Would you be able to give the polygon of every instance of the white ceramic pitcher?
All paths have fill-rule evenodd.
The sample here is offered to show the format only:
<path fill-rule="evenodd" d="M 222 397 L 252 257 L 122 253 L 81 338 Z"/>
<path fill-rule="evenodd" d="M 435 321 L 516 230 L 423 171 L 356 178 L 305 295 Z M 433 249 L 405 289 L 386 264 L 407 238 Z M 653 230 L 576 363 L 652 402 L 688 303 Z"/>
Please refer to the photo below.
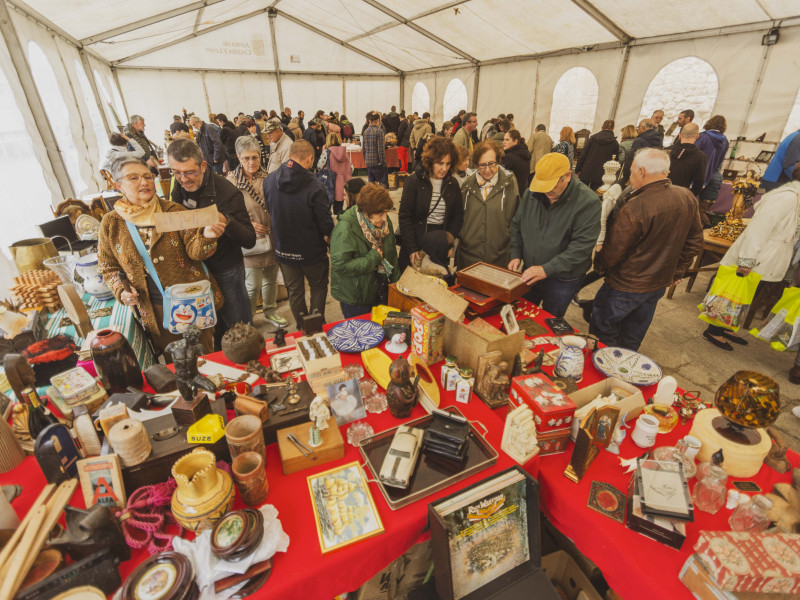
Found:
<path fill-rule="evenodd" d="M 572 377 L 576 382 L 581 381 L 583 374 L 585 358 L 584 357 L 584 350 L 587 346 L 587 342 L 585 338 L 573 335 L 568 335 L 556 339 L 558 345 L 560 349 L 560 353 L 556 361 L 554 369 L 554 375 L 561 377 Z"/>

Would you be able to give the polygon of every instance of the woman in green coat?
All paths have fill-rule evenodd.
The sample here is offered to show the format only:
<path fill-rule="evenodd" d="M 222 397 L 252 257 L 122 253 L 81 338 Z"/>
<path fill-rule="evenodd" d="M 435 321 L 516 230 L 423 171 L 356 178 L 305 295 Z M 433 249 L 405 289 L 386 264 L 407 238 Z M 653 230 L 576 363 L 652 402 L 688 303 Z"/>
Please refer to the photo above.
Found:
<path fill-rule="evenodd" d="M 394 231 L 388 213 L 394 206 L 387 190 L 379 185 L 371 183 L 364 186 L 357 197 L 356 205 L 342 213 L 332 235 L 331 244 L 331 295 L 340 302 L 343 315 L 346 319 L 369 313 L 373 306 L 380 304 L 381 293 L 388 284 L 397 281 L 400 276 Z"/>

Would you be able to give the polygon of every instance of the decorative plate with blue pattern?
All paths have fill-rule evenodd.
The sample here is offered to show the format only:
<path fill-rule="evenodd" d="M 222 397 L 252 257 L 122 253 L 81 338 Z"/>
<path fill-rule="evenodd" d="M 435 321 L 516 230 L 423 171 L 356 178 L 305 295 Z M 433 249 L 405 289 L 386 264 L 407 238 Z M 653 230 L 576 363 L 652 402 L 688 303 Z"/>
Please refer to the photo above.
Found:
<path fill-rule="evenodd" d="M 335 349 L 340 352 L 356 353 L 365 351 L 378 345 L 384 338 L 384 328 L 376 322 L 364 319 L 350 319 L 333 326 L 327 333 L 327 337 Z"/>
<path fill-rule="evenodd" d="M 593 361 L 596 368 L 608 377 L 616 377 L 628 383 L 639 386 L 645 386 L 657 383 L 662 378 L 662 370 L 653 360 L 642 354 L 628 349 L 617 347 L 608 347 L 595 350 L 593 356 Z"/>

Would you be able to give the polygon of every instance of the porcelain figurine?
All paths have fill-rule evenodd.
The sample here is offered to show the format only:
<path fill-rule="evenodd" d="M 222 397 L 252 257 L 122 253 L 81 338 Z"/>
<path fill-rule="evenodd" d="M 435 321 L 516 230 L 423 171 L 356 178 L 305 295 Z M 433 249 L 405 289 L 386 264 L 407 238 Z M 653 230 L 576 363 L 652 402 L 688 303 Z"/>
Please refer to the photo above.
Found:
<path fill-rule="evenodd" d="M 329 427 L 329 420 L 331 415 L 330 410 L 326 401 L 322 396 L 315 396 L 309 407 L 309 418 L 314 422 L 309 428 L 309 445 L 312 447 L 317 447 L 322 444 L 321 431 Z"/>
<path fill-rule="evenodd" d="M 183 399 L 190 403 L 194 400 L 197 388 L 212 392 L 216 390 L 216 386 L 206 377 L 199 373 L 197 361 L 205 352 L 203 346 L 199 340 L 201 332 L 195 325 L 189 325 L 182 333 L 182 339 L 174 341 L 167 345 L 165 350 L 172 358 L 175 368 L 178 389 Z"/>
<path fill-rule="evenodd" d="M 399 333 L 392 336 L 390 342 L 386 344 L 385 348 L 388 353 L 395 354 L 402 354 L 408 349 L 408 345 L 405 342 L 406 337 L 404 333 Z"/>
<path fill-rule="evenodd" d="M 534 419 L 532 409 L 524 403 L 508 413 L 501 443 L 501 449 L 519 464 L 524 464 L 536 455 L 539 451 Z"/>
<path fill-rule="evenodd" d="M 101 302 L 105 302 L 114 298 L 113 294 L 98 271 L 98 260 L 96 252 L 82 256 L 77 262 L 76 267 L 76 271 L 83 279 L 83 287 L 88 293 Z"/>
<path fill-rule="evenodd" d="M 389 371 L 391 380 L 386 389 L 387 400 L 389 409 L 392 415 L 397 418 L 405 418 L 409 416 L 417 400 L 418 392 L 417 381 L 412 383 L 410 377 L 411 369 L 407 360 L 401 357 L 396 359 L 391 363 Z"/>
<path fill-rule="evenodd" d="M 215 454 L 204 448 L 197 448 L 192 452 L 183 456 L 173 465 L 172 474 L 177 483 L 177 488 L 171 499 L 171 511 L 180 525 L 189 531 L 199 531 L 213 526 L 217 520 L 229 511 L 234 499 L 233 483 L 230 474 L 217 468 Z"/>
<path fill-rule="evenodd" d="M 555 363 L 554 374 L 560 377 L 570 377 L 577 382 L 581 381 L 583 376 L 584 364 L 584 351 L 587 343 L 584 338 L 572 335 L 555 338 L 560 349 L 560 353 Z"/>

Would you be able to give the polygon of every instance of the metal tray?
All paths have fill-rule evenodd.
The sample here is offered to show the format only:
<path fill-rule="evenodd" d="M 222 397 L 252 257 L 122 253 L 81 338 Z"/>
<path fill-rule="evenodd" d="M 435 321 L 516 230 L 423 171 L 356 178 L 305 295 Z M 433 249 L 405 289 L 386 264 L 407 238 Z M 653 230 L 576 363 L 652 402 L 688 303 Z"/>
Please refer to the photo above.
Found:
<path fill-rule="evenodd" d="M 432 457 L 426 456 L 422 450 L 414 473 L 408 488 L 404 490 L 383 485 L 377 477 L 391 443 L 397 427 L 383 431 L 363 440 L 359 448 L 361 453 L 374 477 L 371 481 L 376 483 L 390 508 L 396 510 L 428 496 L 489 467 L 497 462 L 498 454 L 475 427 L 476 422 L 486 429 L 479 421 L 470 422 L 470 433 L 468 453 L 464 465 L 455 470 Z M 401 425 L 426 429 L 433 420 L 433 415 L 428 415 Z M 462 413 L 454 406 L 443 409 L 463 417 Z"/>

